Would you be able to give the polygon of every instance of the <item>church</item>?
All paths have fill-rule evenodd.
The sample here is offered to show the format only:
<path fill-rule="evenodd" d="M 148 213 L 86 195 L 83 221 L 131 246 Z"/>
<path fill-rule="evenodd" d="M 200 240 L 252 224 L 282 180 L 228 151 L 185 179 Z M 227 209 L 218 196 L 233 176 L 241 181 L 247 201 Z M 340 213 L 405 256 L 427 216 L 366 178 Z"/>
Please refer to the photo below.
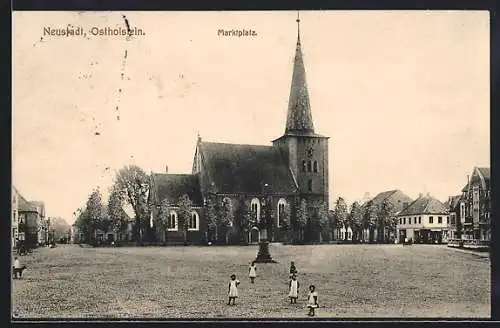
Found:
<path fill-rule="evenodd" d="M 328 150 L 328 137 L 315 133 L 310 105 L 300 35 L 300 18 L 297 22 L 297 39 L 286 123 L 283 135 L 272 141 L 270 145 L 231 144 L 204 141 L 198 136 L 191 174 L 176 174 L 162 173 L 152 173 L 150 187 L 151 219 L 156 240 L 167 245 L 183 244 L 247 244 L 261 241 L 302 243 L 319 241 L 320 234 L 316 233 L 312 236 L 307 234 L 307 225 L 311 217 L 327 214 L 329 201 Z M 189 201 L 190 219 L 179 220 L 180 198 L 188 195 Z"/>

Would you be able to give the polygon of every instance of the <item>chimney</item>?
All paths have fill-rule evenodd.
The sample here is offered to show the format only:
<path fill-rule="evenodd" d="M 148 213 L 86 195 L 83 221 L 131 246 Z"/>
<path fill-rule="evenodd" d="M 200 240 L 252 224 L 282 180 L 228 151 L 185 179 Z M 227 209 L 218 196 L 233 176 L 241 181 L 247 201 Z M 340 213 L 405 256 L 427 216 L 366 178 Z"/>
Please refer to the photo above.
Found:
<path fill-rule="evenodd" d="M 168 165 L 165 165 L 165 173 L 168 173 Z"/>
<path fill-rule="evenodd" d="M 419 193 L 419 198 L 422 198 L 423 197 L 423 193 Z"/>

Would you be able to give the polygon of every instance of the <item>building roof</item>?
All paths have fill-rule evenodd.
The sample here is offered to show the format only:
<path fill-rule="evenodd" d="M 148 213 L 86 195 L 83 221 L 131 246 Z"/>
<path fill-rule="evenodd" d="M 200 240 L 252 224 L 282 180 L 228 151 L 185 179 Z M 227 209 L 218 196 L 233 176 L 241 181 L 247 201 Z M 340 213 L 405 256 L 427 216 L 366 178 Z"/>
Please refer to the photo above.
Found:
<path fill-rule="evenodd" d="M 371 199 L 371 203 L 374 205 L 379 205 L 386 201 L 390 203 L 393 207 L 395 214 L 403 210 L 404 206 L 410 204 L 413 200 L 408 196 L 398 189 L 393 189 L 395 190 L 390 190 L 381 192 Z M 362 205 L 365 205 L 369 202 L 366 202 Z"/>
<path fill-rule="evenodd" d="M 45 205 L 43 201 L 30 201 L 30 202 L 35 209 L 38 211 L 43 218 L 45 215 Z"/>
<path fill-rule="evenodd" d="M 270 146 L 239 144 L 234 144 L 207 142 L 200 142 L 199 147 L 202 157 L 203 165 L 209 180 L 207 183 L 213 187 L 217 193 L 262 193 L 264 184 L 269 184 L 265 191 L 271 193 L 295 193 L 297 189 L 291 172 L 280 153 L 278 148 Z"/>
<path fill-rule="evenodd" d="M 306 80 L 306 75 L 302 52 L 301 48 L 300 33 L 298 33 L 294 62 L 293 71 L 289 101 L 287 118 L 285 131 L 285 135 L 292 133 L 302 135 L 302 133 L 309 134 L 314 134 L 314 128 L 310 106 L 308 90 Z M 299 23 L 299 19 L 296 21 Z"/>
<path fill-rule="evenodd" d="M 25 199 L 19 192 L 18 194 L 18 211 L 21 212 L 36 212 L 38 211 L 35 205 Z"/>
<path fill-rule="evenodd" d="M 416 200 L 411 203 L 407 208 L 402 210 L 398 215 L 401 216 L 411 215 L 430 214 L 447 214 L 449 209 L 445 207 L 443 203 L 431 196 L 426 196 L 424 197 L 420 197 Z"/>
<path fill-rule="evenodd" d="M 446 208 L 450 209 L 454 209 L 459 203 L 462 196 L 460 195 L 456 195 L 454 196 L 450 196 L 450 198 L 445 202 L 443 204 Z"/>
<path fill-rule="evenodd" d="M 153 185 L 155 189 L 154 192 L 157 202 L 160 202 L 166 199 L 171 203 L 175 203 L 179 198 L 185 194 L 187 194 L 194 205 L 202 205 L 202 199 L 199 180 L 197 175 L 189 174 L 175 174 L 153 173 L 152 174 Z"/>
<path fill-rule="evenodd" d="M 470 178 L 470 183 L 474 183 L 478 181 L 480 181 L 484 189 L 489 189 L 490 185 L 490 168 L 488 167 L 474 167 L 473 172 Z M 469 183 L 468 183 L 463 187 L 462 192 L 467 192 L 469 188 Z"/>

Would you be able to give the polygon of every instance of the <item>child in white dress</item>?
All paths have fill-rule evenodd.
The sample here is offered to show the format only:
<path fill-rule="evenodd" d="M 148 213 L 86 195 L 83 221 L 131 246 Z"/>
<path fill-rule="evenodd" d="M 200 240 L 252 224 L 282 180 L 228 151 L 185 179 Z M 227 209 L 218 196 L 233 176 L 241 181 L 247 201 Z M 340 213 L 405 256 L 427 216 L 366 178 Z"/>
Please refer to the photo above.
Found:
<path fill-rule="evenodd" d="M 256 269 L 255 262 L 252 262 L 249 268 L 249 278 L 250 278 L 252 285 L 254 282 L 255 277 L 256 279 Z"/>
<path fill-rule="evenodd" d="M 299 283 L 296 276 L 294 275 L 293 274 L 289 284 L 289 296 L 291 304 L 296 304 L 296 302 L 298 297 L 298 293 Z"/>
<path fill-rule="evenodd" d="M 309 291 L 308 301 L 308 305 L 309 311 L 308 315 L 310 316 L 314 316 L 315 314 L 315 308 L 317 308 L 319 307 L 318 302 L 318 294 L 315 290 L 315 286 L 314 285 L 310 285 L 309 287 L 310 293 Z"/>
<path fill-rule="evenodd" d="M 231 305 L 231 300 L 233 301 L 233 305 L 235 305 L 235 299 L 238 298 L 238 286 L 240 283 L 240 281 L 236 279 L 236 275 L 232 273 L 231 278 L 231 279 L 229 283 L 229 292 L 228 294 L 229 298 L 228 305 Z"/>

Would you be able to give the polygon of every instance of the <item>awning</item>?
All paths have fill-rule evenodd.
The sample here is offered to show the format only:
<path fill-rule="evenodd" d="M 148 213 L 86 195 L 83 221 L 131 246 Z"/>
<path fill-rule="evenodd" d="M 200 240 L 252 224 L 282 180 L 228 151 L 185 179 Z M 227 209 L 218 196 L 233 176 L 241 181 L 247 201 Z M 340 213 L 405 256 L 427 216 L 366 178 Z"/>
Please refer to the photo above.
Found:
<path fill-rule="evenodd" d="M 430 229 L 430 231 L 436 232 L 440 232 L 444 230 L 442 229 Z"/>

